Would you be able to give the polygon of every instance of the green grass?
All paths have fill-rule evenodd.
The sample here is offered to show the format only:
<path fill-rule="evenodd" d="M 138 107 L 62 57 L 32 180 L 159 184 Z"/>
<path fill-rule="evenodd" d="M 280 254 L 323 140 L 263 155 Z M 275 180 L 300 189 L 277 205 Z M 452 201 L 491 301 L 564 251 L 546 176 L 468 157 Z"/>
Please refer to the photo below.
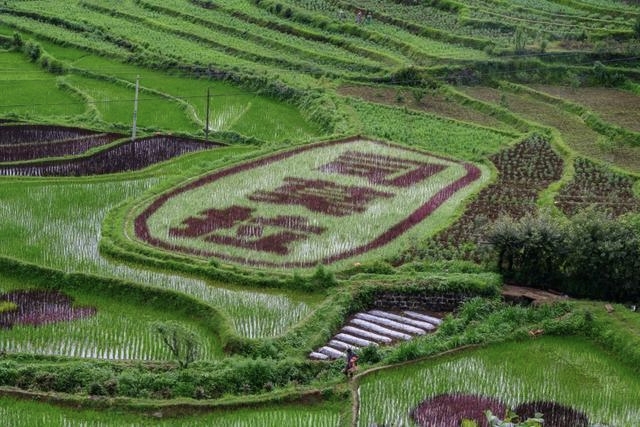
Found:
<path fill-rule="evenodd" d="M 306 141 L 323 133 L 320 126 L 305 118 L 297 107 L 221 81 L 193 78 L 183 75 L 166 73 L 116 61 L 94 54 L 36 39 L 47 53 L 76 69 L 76 73 L 58 77 L 47 72 L 18 52 L 0 52 L 0 61 L 3 71 L 0 76 L 0 87 L 4 96 L 0 105 L 0 116 L 10 114 L 41 121 L 86 121 L 85 113 L 90 106 L 99 112 L 92 125 L 109 128 L 116 124 L 125 129 L 132 127 L 136 77 L 140 78 L 140 88 L 137 119 L 137 127 L 176 132 L 185 132 L 202 136 L 206 123 L 207 90 L 211 91 L 209 126 L 210 131 L 229 131 L 267 141 Z M 77 92 L 57 87 L 58 78 Z M 95 78 L 78 75 L 79 71 L 91 73 Z"/>
<path fill-rule="evenodd" d="M 361 125 L 362 133 L 373 136 L 418 147 L 427 151 L 455 158 L 470 160 L 479 160 L 490 154 L 494 153 L 505 147 L 514 137 L 488 129 L 478 127 L 404 109 L 391 107 L 354 100 L 348 100 L 349 105 L 353 108 Z"/>
<path fill-rule="evenodd" d="M 54 122 L 68 120 L 69 117 L 80 115 L 85 112 L 86 107 L 80 98 L 68 92 L 61 89 L 57 86 L 57 77 L 44 71 L 39 65 L 29 62 L 23 54 L 14 52 L 0 52 L 0 91 L 2 95 L 0 99 L 0 116 L 19 116 L 35 120 L 47 119 Z"/>
<path fill-rule="evenodd" d="M 64 78 L 66 82 L 88 96 L 99 113 L 99 119 L 110 124 L 121 124 L 124 128 L 132 126 L 135 95 L 135 86 L 126 87 L 106 81 L 93 79 L 75 75 Z M 142 81 L 138 100 L 137 121 L 137 126 L 141 128 L 148 128 L 167 131 L 186 132 L 197 132 L 200 128 L 193 117 L 189 117 L 188 112 L 175 101 L 144 90 L 144 81 Z"/>
<path fill-rule="evenodd" d="M 336 404 L 302 405 L 284 405 L 225 411 L 214 411 L 207 414 L 199 415 L 160 418 L 123 413 L 115 410 L 105 411 L 68 409 L 44 403 L 39 403 L 5 397 L 0 397 L 0 417 L 5 424 L 14 427 L 31 427 L 37 425 L 49 426 L 62 425 L 71 427 L 90 426 L 99 427 L 120 426 L 124 427 L 145 426 L 183 426 L 187 427 L 206 426 L 227 427 L 270 427 L 293 426 L 333 427 L 342 425 L 344 409 Z"/>
<path fill-rule="evenodd" d="M 64 356 L 78 358 L 94 358 L 112 360 L 173 360 L 172 355 L 152 328 L 153 322 L 173 320 L 183 323 L 185 327 L 194 332 L 200 343 L 200 359 L 205 360 L 219 359 L 223 353 L 216 336 L 185 316 L 155 307 L 138 305 L 93 294 L 89 283 L 83 291 L 65 291 L 64 293 L 72 298 L 74 307 L 95 307 L 96 314 L 86 318 L 37 326 L 25 325 L 15 325 L 11 328 L 3 331 L 0 343 L 0 352 Z M 25 281 L 10 280 L 0 277 L 0 293 L 24 289 L 37 289 Z"/>
<path fill-rule="evenodd" d="M 374 422 L 381 423 L 408 422 L 408 412 L 425 399 L 443 393 L 471 393 L 498 397 L 511 406 L 531 400 L 551 400 L 574 407 L 588 415 L 591 421 L 617 426 L 632 427 L 640 417 L 640 409 L 637 404 L 640 394 L 640 381 L 632 369 L 594 344 L 581 338 L 559 337 L 544 337 L 522 342 L 509 342 L 478 349 L 466 351 L 396 368 L 376 372 L 362 378 L 360 389 L 361 403 L 360 426 L 367 426 Z"/>
<path fill-rule="evenodd" d="M 117 204 L 129 198 L 139 197 L 147 189 L 157 183 L 157 178 L 136 180 L 122 180 L 111 182 L 101 180 L 91 183 L 84 183 L 76 181 L 26 181 L 11 185 L 0 185 L 0 233 L 3 237 L 0 254 L 37 264 L 66 271 L 76 271 L 126 279 L 140 283 L 185 293 L 219 308 L 228 315 L 239 334 L 252 337 L 279 335 L 306 316 L 311 310 L 310 304 L 318 303 L 293 294 L 255 292 L 250 290 L 229 288 L 223 284 L 212 285 L 202 280 L 177 276 L 114 263 L 100 255 L 98 249 L 101 223 L 107 212 Z"/>

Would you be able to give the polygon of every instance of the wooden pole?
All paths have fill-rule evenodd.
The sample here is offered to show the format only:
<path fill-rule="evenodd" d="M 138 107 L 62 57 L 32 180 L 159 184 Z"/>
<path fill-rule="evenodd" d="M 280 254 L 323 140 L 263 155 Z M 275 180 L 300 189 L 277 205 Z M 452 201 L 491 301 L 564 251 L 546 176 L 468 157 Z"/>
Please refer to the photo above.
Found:
<path fill-rule="evenodd" d="M 210 88 L 207 88 L 206 110 L 206 114 L 205 135 L 205 139 L 208 140 L 209 130 L 210 109 Z"/>
<path fill-rule="evenodd" d="M 138 104 L 139 82 L 139 76 L 136 77 L 135 93 L 134 102 L 133 117 L 133 121 L 132 132 L 131 141 L 134 141 L 136 136 L 137 114 Z"/>

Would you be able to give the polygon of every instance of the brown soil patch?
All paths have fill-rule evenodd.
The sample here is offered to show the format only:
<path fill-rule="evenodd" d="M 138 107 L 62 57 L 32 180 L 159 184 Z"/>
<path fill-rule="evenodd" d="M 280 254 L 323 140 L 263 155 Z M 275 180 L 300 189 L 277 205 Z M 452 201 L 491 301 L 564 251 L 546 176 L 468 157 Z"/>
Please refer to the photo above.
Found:
<path fill-rule="evenodd" d="M 440 116 L 483 126 L 491 127 L 511 132 L 519 133 L 517 130 L 491 116 L 460 104 L 452 100 L 448 99 L 442 94 L 426 91 L 424 96 L 418 101 L 411 90 L 407 89 L 385 88 L 375 88 L 366 86 L 351 85 L 338 87 L 338 93 L 345 96 L 355 97 L 370 102 L 393 106 L 404 106 L 411 109 L 422 111 Z"/>
<path fill-rule="evenodd" d="M 533 288 L 507 284 L 503 286 L 502 295 L 506 300 L 511 301 L 537 305 L 541 304 L 550 303 L 557 301 L 567 300 L 569 298 L 565 295 Z"/>
<path fill-rule="evenodd" d="M 503 105 L 511 111 L 528 120 L 554 128 L 558 130 L 566 144 L 582 155 L 603 161 L 634 172 L 640 172 L 640 147 L 635 147 L 601 143 L 606 139 L 586 125 L 578 116 L 568 113 L 560 108 L 536 99 L 525 94 L 516 94 L 488 87 L 466 87 L 461 90 L 472 97 L 488 102 Z"/>
<path fill-rule="evenodd" d="M 598 88 L 600 87 L 575 88 L 559 86 L 539 85 L 530 85 L 536 90 L 583 105 L 600 116 L 605 121 L 640 133 L 640 96 L 621 90 L 613 88 Z"/>

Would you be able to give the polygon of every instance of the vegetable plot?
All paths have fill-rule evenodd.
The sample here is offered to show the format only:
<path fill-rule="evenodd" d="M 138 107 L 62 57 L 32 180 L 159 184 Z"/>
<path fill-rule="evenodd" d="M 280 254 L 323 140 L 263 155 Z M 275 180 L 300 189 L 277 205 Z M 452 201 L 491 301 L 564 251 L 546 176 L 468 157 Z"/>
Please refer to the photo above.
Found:
<path fill-rule="evenodd" d="M 32 290 L 25 290 L 21 291 L 16 291 L 5 294 L 0 294 L 0 303 L 5 302 L 9 302 L 14 304 L 16 308 L 0 312 L 0 328 L 11 328 L 14 324 L 31 325 L 35 326 L 39 325 L 73 320 L 93 316 L 97 310 L 92 307 L 76 307 L 72 306 L 72 299 L 66 295 L 56 291 Z"/>
<path fill-rule="evenodd" d="M 214 257 L 245 265 L 276 267 L 311 267 L 320 263 L 327 264 L 358 255 L 385 245 L 429 217 L 442 205 L 456 205 L 450 199 L 458 193 L 468 194 L 469 186 L 481 177 L 482 171 L 474 165 L 428 154 L 414 149 L 357 138 L 310 145 L 279 153 L 219 171 L 177 188 L 157 198 L 135 220 L 135 234 L 141 240 L 163 249 L 205 257 Z"/>
<path fill-rule="evenodd" d="M 125 141 L 115 145 L 111 145 L 96 153 L 76 157 L 34 161 L 0 165 L 0 175 L 11 176 L 81 176 L 122 172 L 142 169 L 149 166 L 191 152 L 214 148 L 219 145 L 202 141 L 170 136 L 159 135 L 140 139 L 133 141 Z M 10 158 L 23 156 L 25 151 L 24 144 L 10 146 L 0 145 L 0 155 Z M 39 151 L 44 155 L 55 155 L 57 144 L 49 144 L 48 148 L 43 146 Z M 94 142 L 103 140 L 98 137 L 94 137 Z M 92 141 L 87 138 L 84 142 L 88 144 Z"/>

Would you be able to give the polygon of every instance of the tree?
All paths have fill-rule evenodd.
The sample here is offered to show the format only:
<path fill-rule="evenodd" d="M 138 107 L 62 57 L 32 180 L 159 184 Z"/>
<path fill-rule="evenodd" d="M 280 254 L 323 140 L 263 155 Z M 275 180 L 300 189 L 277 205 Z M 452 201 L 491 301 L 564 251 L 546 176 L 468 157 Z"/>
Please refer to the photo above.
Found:
<path fill-rule="evenodd" d="M 640 299 L 640 278 L 637 273 L 640 269 L 640 235 L 631 221 L 611 218 L 605 213 L 594 210 L 587 210 L 573 216 L 567 238 L 567 245 L 571 250 L 565 260 L 563 268 L 568 280 L 568 291 L 577 296 L 622 301 Z"/>
<path fill-rule="evenodd" d="M 196 334 L 188 329 L 179 322 L 171 321 L 165 322 L 155 322 L 152 326 L 153 330 L 159 335 L 165 345 L 170 351 L 179 364 L 181 368 L 185 368 L 199 356 L 200 350 L 200 343 Z"/>
<path fill-rule="evenodd" d="M 529 285 L 546 287 L 557 280 L 561 257 L 564 252 L 564 233 L 563 224 L 547 214 L 541 214 L 536 216 L 528 215 L 517 221 L 507 217 L 497 220 L 488 231 L 486 237 L 488 242 L 498 254 L 498 267 L 500 272 L 511 278 Z"/>

